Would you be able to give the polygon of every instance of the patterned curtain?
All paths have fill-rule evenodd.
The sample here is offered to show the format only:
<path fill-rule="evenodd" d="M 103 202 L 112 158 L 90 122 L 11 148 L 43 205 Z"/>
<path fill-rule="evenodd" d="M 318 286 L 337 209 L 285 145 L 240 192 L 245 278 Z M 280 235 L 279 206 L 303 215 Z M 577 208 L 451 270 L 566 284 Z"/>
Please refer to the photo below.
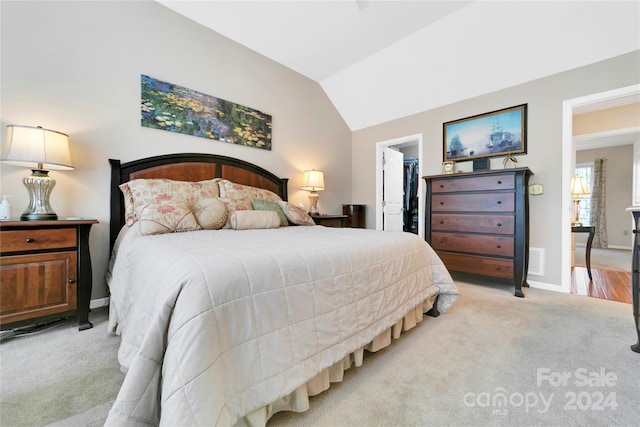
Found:
<path fill-rule="evenodd" d="M 596 159 L 594 165 L 593 188 L 591 198 L 591 223 L 595 228 L 595 235 L 593 240 L 592 247 L 597 248 L 608 248 L 608 240 L 606 224 L 606 159 Z"/>

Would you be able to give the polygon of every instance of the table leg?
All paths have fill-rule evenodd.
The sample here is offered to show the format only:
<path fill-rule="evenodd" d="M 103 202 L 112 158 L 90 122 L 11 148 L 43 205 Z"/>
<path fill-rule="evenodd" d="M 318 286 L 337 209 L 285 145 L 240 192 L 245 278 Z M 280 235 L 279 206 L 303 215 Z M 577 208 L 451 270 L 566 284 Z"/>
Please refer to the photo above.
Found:
<path fill-rule="evenodd" d="M 594 238 L 595 232 L 589 232 L 589 235 L 586 247 L 586 253 L 585 257 L 588 274 L 589 279 L 592 280 L 591 265 L 590 258 L 591 260 L 591 253 L 592 243 Z"/>

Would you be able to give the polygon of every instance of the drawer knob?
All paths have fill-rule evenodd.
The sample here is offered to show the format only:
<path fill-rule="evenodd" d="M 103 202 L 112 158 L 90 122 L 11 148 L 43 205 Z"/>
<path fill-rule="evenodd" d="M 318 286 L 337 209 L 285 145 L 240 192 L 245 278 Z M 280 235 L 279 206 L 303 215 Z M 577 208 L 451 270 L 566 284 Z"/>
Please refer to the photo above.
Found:
<path fill-rule="evenodd" d="M 442 201 L 441 200 L 440 205 L 444 205 L 444 202 Z"/>
<path fill-rule="evenodd" d="M 440 239 L 439 243 L 440 241 L 440 243 L 444 243 L 444 239 Z"/>
<path fill-rule="evenodd" d="M 71 284 L 75 283 L 76 281 L 76 280 L 72 278 L 67 281 Z"/>
<path fill-rule="evenodd" d="M 501 223 L 497 223 L 497 227 L 501 227 L 503 225 Z"/>
<path fill-rule="evenodd" d="M 439 221 L 440 224 L 444 224 L 444 221 L 442 220 Z"/>
<path fill-rule="evenodd" d="M 501 245 L 499 244 L 498 243 L 497 248 L 501 248 Z"/>
<path fill-rule="evenodd" d="M 498 184 L 502 184 L 502 181 L 500 180 L 497 181 Z"/>
<path fill-rule="evenodd" d="M 442 184 L 440 184 L 440 188 L 444 188 L 444 185 Z"/>
<path fill-rule="evenodd" d="M 34 239 L 32 238 L 26 238 L 25 241 L 27 243 L 33 243 L 34 241 Z"/>
<path fill-rule="evenodd" d="M 500 201 L 497 201 L 498 206 L 499 205 L 502 204 L 502 201 L 498 200 Z"/>
<path fill-rule="evenodd" d="M 497 266 L 496 268 L 499 272 L 501 270 L 501 266 Z"/>

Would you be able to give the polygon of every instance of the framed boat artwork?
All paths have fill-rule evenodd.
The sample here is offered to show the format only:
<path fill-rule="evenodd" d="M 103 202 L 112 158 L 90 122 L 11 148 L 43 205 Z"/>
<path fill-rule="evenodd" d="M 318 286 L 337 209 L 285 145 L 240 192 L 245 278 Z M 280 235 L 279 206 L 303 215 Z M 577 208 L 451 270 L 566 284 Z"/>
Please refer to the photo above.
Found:
<path fill-rule="evenodd" d="M 482 158 L 499 157 L 523 154 L 527 154 L 527 103 L 507 108 L 443 123 L 443 161 L 462 161 Z"/>

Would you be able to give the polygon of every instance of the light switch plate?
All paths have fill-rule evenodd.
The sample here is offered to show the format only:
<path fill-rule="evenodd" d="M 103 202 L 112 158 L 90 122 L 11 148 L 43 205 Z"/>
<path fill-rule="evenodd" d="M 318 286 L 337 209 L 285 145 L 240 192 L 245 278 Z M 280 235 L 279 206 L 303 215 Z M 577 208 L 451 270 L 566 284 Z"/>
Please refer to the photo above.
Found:
<path fill-rule="evenodd" d="M 544 191 L 544 188 L 542 184 L 530 184 L 529 187 L 529 194 L 532 195 L 542 195 Z"/>

